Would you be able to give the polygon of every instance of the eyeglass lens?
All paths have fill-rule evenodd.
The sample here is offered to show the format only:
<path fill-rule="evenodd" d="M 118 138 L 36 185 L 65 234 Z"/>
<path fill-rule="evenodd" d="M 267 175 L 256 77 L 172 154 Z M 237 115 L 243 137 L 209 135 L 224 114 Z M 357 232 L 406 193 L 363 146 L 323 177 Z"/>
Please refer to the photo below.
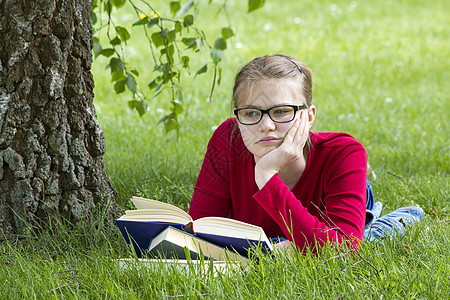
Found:
<path fill-rule="evenodd" d="M 272 120 L 276 122 L 288 122 L 292 120 L 295 116 L 295 111 L 293 107 L 287 106 L 282 106 L 278 107 L 274 107 L 268 110 L 269 115 Z M 249 124 L 258 123 L 262 118 L 263 112 L 257 109 L 249 108 L 243 109 L 238 112 L 238 116 L 241 123 Z"/>

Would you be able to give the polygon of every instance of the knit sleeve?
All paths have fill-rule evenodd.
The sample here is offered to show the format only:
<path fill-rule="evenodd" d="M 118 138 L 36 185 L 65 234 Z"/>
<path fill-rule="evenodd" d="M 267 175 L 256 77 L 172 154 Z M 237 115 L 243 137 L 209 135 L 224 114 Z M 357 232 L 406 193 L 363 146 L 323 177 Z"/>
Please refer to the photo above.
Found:
<path fill-rule="evenodd" d="M 194 220 L 202 217 L 213 216 L 228 217 L 230 212 L 231 203 L 229 175 L 230 143 L 230 130 L 228 122 L 224 122 L 214 133 L 209 142 L 202 166 L 195 186 L 189 209 L 189 213 Z"/>
<path fill-rule="evenodd" d="M 296 246 L 302 250 L 306 247 L 314 249 L 316 243 L 320 246 L 328 241 L 332 242 L 341 243 L 346 240 L 357 247 L 362 238 L 365 214 L 365 199 L 367 156 L 363 147 L 359 143 L 344 148 L 338 156 L 333 158 L 326 171 L 327 175 L 324 185 L 324 199 L 307 199 L 323 209 L 316 209 L 317 214 L 312 214 L 276 174 L 266 184 L 260 191 L 255 194 L 254 198 L 276 222 L 282 229 L 286 237 L 295 242 Z"/>

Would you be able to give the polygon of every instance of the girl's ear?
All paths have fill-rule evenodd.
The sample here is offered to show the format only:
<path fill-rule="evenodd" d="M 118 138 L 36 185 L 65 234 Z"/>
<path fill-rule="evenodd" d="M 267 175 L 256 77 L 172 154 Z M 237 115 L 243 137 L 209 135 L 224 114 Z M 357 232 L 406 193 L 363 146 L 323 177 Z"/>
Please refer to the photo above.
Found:
<path fill-rule="evenodd" d="M 312 105 L 308 107 L 308 122 L 309 128 L 311 128 L 314 122 L 316 114 L 316 107 L 313 105 Z"/>

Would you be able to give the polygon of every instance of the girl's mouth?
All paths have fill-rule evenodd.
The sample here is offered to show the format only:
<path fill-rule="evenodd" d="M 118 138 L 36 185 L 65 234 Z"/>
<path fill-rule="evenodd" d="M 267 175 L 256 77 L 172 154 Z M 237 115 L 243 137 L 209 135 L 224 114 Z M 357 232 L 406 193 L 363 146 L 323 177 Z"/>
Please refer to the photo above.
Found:
<path fill-rule="evenodd" d="M 277 142 L 280 140 L 277 138 L 272 136 L 262 137 L 259 141 L 258 140 L 256 144 L 268 144 Z"/>

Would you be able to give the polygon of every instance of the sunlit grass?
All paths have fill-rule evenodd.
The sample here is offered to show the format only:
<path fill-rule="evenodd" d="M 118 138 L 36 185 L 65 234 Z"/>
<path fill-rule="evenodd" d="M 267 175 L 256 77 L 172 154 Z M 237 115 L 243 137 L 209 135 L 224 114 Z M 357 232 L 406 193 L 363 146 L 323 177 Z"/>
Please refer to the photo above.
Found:
<path fill-rule="evenodd" d="M 215 274 L 206 267 L 181 270 L 176 268 L 144 268 L 137 266 L 126 269 L 120 268 L 115 259 L 127 253 L 117 244 L 117 237 L 106 228 L 96 232 L 77 229 L 65 234 L 50 234 L 19 241 L 10 240 L 0 244 L 2 270 L 0 276 L 5 288 L 0 291 L 1 299 L 34 298 L 73 298 L 164 299 L 168 298 L 233 299 L 252 299 L 259 295 L 263 299 L 334 299 L 339 298 L 362 299 L 396 298 L 419 299 L 445 299 L 449 282 L 449 242 L 448 225 L 442 220 L 428 219 L 408 231 L 405 236 L 386 241 L 380 244 L 363 244 L 359 252 L 324 248 L 319 256 L 310 252 L 303 255 L 289 252 L 280 252 L 271 257 L 258 252 L 257 257 L 250 265 L 229 269 L 224 273 Z M 90 248 L 83 246 L 86 242 L 91 244 Z"/>
<path fill-rule="evenodd" d="M 178 144 L 173 133 L 166 135 L 156 123 L 169 109 L 167 97 L 149 100 L 149 113 L 141 119 L 125 106 L 131 95 L 114 95 L 107 72 L 101 71 L 106 62 L 100 58 L 93 67 L 96 83 L 96 104 L 100 121 L 105 130 L 109 152 L 104 159 L 110 168 L 109 156 L 115 157 L 116 149 L 123 155 L 129 152 L 136 161 L 126 165 L 141 169 L 150 155 L 158 162 L 166 160 L 178 162 L 175 168 L 183 168 L 185 159 L 195 162 L 188 167 L 198 168 L 208 139 L 212 133 L 212 128 L 231 115 L 230 96 L 234 74 L 244 63 L 259 55 L 281 52 L 290 54 L 306 62 L 314 72 L 314 103 L 319 108 L 314 131 L 342 131 L 350 133 L 364 143 L 369 155 L 369 160 L 376 173 L 382 176 L 391 171 L 407 177 L 415 175 L 449 174 L 448 114 L 450 110 L 449 89 L 447 83 L 449 54 L 447 41 L 448 29 L 444 27 L 444 1 L 429 4 L 417 1 L 384 1 L 373 4 L 366 2 L 331 1 L 288 3 L 268 3 L 261 10 L 249 15 L 245 14 L 245 3 L 229 1 L 228 11 L 237 35 L 230 41 L 225 54 L 222 84 L 216 88 L 213 102 L 207 103 L 212 73 L 192 79 L 184 79 L 183 88 L 187 113 L 181 116 L 181 129 Z M 142 54 L 129 57 L 131 62 L 145 66 L 151 59 L 144 42 L 132 46 L 133 52 Z M 216 15 L 219 6 L 212 4 L 199 7 L 200 14 L 209 9 L 214 12 L 202 22 L 209 25 L 214 18 L 226 22 L 223 14 Z M 145 90 L 145 84 L 152 79 L 151 65 L 141 77 L 143 89 L 151 99 L 150 91 Z M 207 26 L 206 32 L 213 40 L 219 33 L 219 27 Z M 207 54 L 196 65 L 201 66 L 205 61 Z"/>
<path fill-rule="evenodd" d="M 418 205 L 426 211 L 426 218 L 417 226 L 408 230 L 405 236 L 392 239 L 380 244 L 363 244 L 359 256 L 351 253 L 345 254 L 326 248 L 321 255 L 279 254 L 276 259 L 263 256 L 245 272 L 237 270 L 235 275 L 213 277 L 203 274 L 145 269 L 133 272 L 121 271 L 114 262 L 116 258 L 130 256 L 119 233 L 110 220 L 104 225 L 105 216 L 98 212 L 76 229 L 68 230 L 66 225 L 37 237 L 31 236 L 0 241 L 0 281 L 6 286 L 0 292 L 1 299 L 93 298 L 154 299 L 190 298 L 273 299 L 381 299 L 444 299 L 448 293 L 449 279 L 449 148 L 449 49 L 448 4 L 444 1 L 268 1 L 262 9 L 247 15 L 245 1 L 229 0 L 228 5 L 229 18 L 237 35 L 231 39 L 224 54 L 222 84 L 216 87 L 213 102 L 207 102 L 212 79 L 212 71 L 195 79 L 183 77 L 183 88 L 185 113 L 181 114 L 179 136 L 172 132 L 166 135 L 157 121 L 171 108 L 167 96 L 154 99 L 146 86 L 153 76 L 150 54 L 141 38 L 130 42 L 126 57 L 130 64 L 142 66 L 138 80 L 149 101 L 149 110 L 142 118 L 127 108 L 130 93 L 115 95 L 106 60 L 100 57 L 94 62 L 93 71 L 96 86 L 94 102 L 99 121 L 105 133 L 107 149 L 104 159 L 109 176 L 119 195 L 117 200 L 120 205 L 129 207 L 128 198 L 136 194 L 173 203 L 187 210 L 208 140 L 214 128 L 231 115 L 230 105 L 233 77 L 237 69 L 256 56 L 280 52 L 292 55 L 306 63 L 313 70 L 313 101 L 318 109 L 314 131 L 348 131 L 364 144 L 377 179 L 370 177 L 376 200 L 383 202 L 385 213 L 401 206 Z M 204 28 L 212 43 L 219 34 L 221 22 L 226 25 L 226 15 L 217 12 L 220 6 L 217 1 L 205 1 L 196 10 L 204 19 L 197 25 Z M 193 73 L 209 59 L 207 52 L 197 61 L 191 61 Z M 123 13 L 117 22 L 130 27 L 130 10 Z M 151 3 L 161 14 L 169 7 L 165 1 Z M 135 27 L 131 35 L 140 34 Z"/>

